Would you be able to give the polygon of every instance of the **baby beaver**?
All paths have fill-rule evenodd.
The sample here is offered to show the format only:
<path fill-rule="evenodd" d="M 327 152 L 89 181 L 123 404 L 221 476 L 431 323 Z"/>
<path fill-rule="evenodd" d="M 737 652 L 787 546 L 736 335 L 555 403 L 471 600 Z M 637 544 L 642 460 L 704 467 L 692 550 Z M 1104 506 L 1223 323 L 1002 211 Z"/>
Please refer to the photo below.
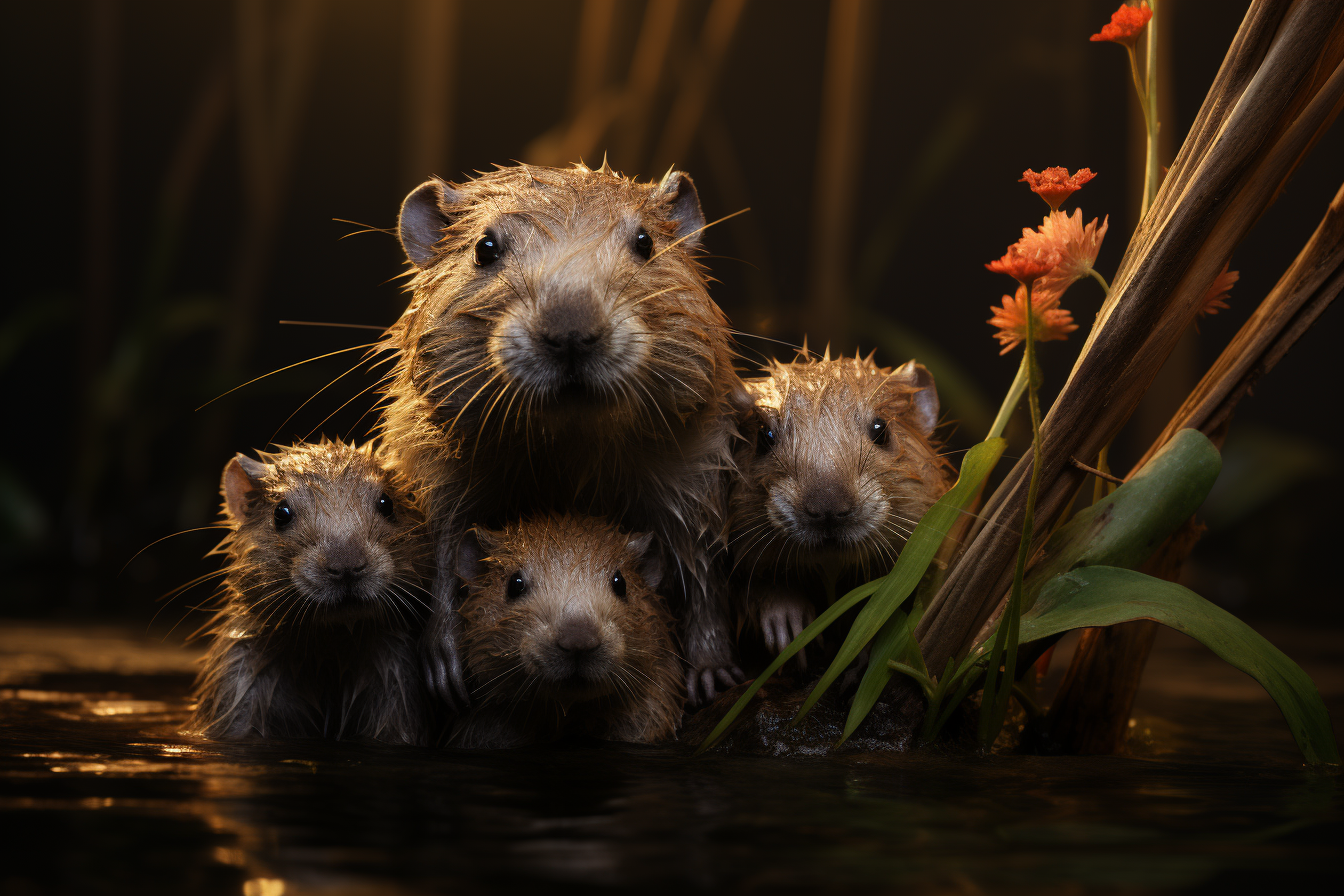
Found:
<path fill-rule="evenodd" d="M 438 540 L 434 617 L 427 644 L 428 675 L 435 692 L 452 704 L 462 699 L 452 558 L 463 532 L 470 526 L 500 527 L 510 520 L 544 513 L 584 513 L 608 518 L 628 530 L 652 532 L 668 559 L 668 585 L 682 623 L 691 699 L 706 699 L 742 678 L 733 659 L 724 556 L 736 397 L 746 398 L 732 364 L 731 340 L 725 317 L 709 296 L 697 253 L 704 220 L 694 183 L 682 172 L 671 172 L 658 183 L 642 183 L 603 169 L 521 166 L 501 168 L 460 184 L 431 179 L 406 197 L 399 220 L 400 239 L 414 270 L 414 299 L 385 340 L 398 359 L 387 386 L 382 428 L 387 443 L 428 499 L 427 511 Z"/>
<path fill-rule="evenodd" d="M 394 743 L 424 743 L 428 724 L 417 650 L 424 601 L 419 568 L 430 550 L 422 517 L 399 476 L 381 464 L 370 448 L 326 441 L 284 448 L 257 461 L 240 454 L 226 464 L 223 475 L 224 511 L 232 530 L 216 550 L 228 559 L 222 605 L 209 632 L 214 638 L 195 686 L 198 704 L 189 726 L 194 731 L 212 738 L 281 737 L 373 738 Z"/>
<path fill-rule="evenodd" d="M 546 516 L 507 526 L 501 531 L 473 530 L 460 542 L 459 575 L 468 582 L 469 594 L 463 605 L 465 655 L 474 685 L 472 711 L 453 736 L 454 744 L 469 747 L 508 747 L 553 740 L 567 733 L 645 744 L 673 735 L 681 717 L 683 697 L 679 662 L 675 652 L 670 618 L 655 590 L 662 576 L 662 557 L 650 534 L 627 535 L 606 522 L 586 517 Z"/>
<path fill-rule="evenodd" d="M 746 381 L 756 406 L 743 425 L 744 442 L 736 458 L 740 473 L 730 497 L 735 582 L 746 602 L 748 623 L 760 628 L 767 649 L 778 654 L 812 619 L 827 576 L 851 587 L 889 570 L 921 515 L 948 489 L 948 466 L 930 441 L 940 409 L 934 381 L 927 369 L 912 361 L 897 369 L 879 368 L 871 358 L 829 358 L 829 351 L 823 359 L 769 364 L 767 377 Z"/>

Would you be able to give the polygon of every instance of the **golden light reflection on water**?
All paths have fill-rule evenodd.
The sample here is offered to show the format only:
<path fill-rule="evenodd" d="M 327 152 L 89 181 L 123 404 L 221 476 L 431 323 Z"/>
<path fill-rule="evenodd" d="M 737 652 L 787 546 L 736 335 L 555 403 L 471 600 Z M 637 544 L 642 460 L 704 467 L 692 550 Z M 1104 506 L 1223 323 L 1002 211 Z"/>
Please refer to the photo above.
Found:
<path fill-rule="evenodd" d="M 25 789 L 0 798 L 0 808 L 75 817 L 110 841 L 144 826 L 177 845 L 185 879 L 212 865 L 217 892 L 287 896 L 335 896 L 422 892 L 396 878 L 614 884 L 651 873 L 675 876 L 686 871 L 686 853 L 659 848 L 694 832 L 706 881 L 744 843 L 713 847 L 725 824 L 781 838 L 780 883 L 799 883 L 812 862 L 924 883 L 948 872 L 933 856 L 948 855 L 975 867 L 962 892 L 999 872 L 975 858 L 1005 841 L 1043 867 L 1082 845 L 1128 844 L 1152 858 L 1185 838 L 1184 865 L 1157 875 L 1162 881 L 1204 879 L 1217 867 L 1238 867 L 1242 846 L 1216 861 L 1205 854 L 1224 848 L 1218 835 L 1191 834 L 1208 823 L 1239 839 L 1330 816 L 1333 790 L 1304 791 L 1284 810 L 1282 781 L 1304 786 L 1291 775 L 1298 757 L 1260 743 L 1277 716 L 1248 721 L 1246 705 L 1236 704 L 1237 735 L 1211 735 L 1205 749 L 1267 761 L 1280 775 L 1251 793 L 1224 791 L 1248 783 L 1225 768 L 1110 759 L 997 758 L 990 764 L 934 754 L 793 765 L 784 786 L 768 760 L 709 760 L 698 764 L 607 750 L 559 751 L 539 766 L 534 755 L 478 757 L 319 743 L 221 744 L 184 734 L 190 679 L 181 674 L 169 684 L 128 679 L 78 679 L 80 691 L 59 689 L 58 680 L 27 679 L 0 691 L 0 706 L 15 733 L 7 778 Z M 1209 726 L 1169 709 L 1158 715 L 1139 712 L 1130 743 L 1148 760 L 1191 751 L 1191 734 Z M 806 804 L 804 827 L 793 826 L 784 798 Z M 1090 873 L 1099 879 L 1128 870 L 1119 859 Z M 958 798 L 968 774 L 978 779 L 975 795 Z M 1123 798 L 1109 782 L 1116 775 L 1127 782 Z M 826 841 L 820 853 L 799 833 Z"/>

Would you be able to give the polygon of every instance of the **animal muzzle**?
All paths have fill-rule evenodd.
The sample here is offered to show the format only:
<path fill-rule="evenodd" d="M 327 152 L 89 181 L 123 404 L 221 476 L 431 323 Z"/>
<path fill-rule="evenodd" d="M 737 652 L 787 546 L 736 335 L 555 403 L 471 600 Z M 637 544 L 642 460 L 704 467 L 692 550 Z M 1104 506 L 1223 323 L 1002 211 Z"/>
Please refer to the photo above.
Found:
<path fill-rule="evenodd" d="M 537 353 L 551 369 L 554 376 L 566 385 L 588 385 L 595 364 L 599 364 L 607 353 L 611 328 L 606 316 L 591 295 L 582 294 L 563 294 L 553 297 L 538 314 L 533 331 L 534 343 Z"/>
<path fill-rule="evenodd" d="M 601 678 L 607 666 L 607 655 L 605 640 L 595 620 L 585 616 L 571 616 L 564 619 L 557 625 L 547 653 L 547 668 L 552 680 L 559 682 L 590 683 L 595 679 Z"/>
<path fill-rule="evenodd" d="M 327 547 L 323 554 L 321 571 L 330 591 L 346 599 L 358 597 L 370 566 L 370 558 L 367 546 L 357 539 L 347 539 L 335 543 Z"/>
<path fill-rule="evenodd" d="M 828 482 L 806 490 L 799 504 L 800 513 L 812 526 L 820 531 L 828 531 L 846 525 L 856 509 L 857 500 L 852 490 L 837 482 Z"/>

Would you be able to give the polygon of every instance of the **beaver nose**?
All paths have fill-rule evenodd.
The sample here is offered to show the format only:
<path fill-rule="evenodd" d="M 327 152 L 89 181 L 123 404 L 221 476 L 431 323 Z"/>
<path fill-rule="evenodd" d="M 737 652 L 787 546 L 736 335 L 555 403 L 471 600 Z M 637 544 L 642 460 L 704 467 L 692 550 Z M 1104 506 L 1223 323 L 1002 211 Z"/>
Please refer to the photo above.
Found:
<path fill-rule="evenodd" d="M 556 635 L 555 642 L 556 646 L 577 658 L 592 652 L 601 646 L 601 637 L 596 625 L 591 619 L 581 618 L 570 618 L 562 622 Z"/>
<path fill-rule="evenodd" d="M 368 566 L 368 554 L 362 545 L 349 541 L 335 544 L 327 550 L 325 558 L 325 572 L 334 579 L 353 578 L 366 570 Z"/>
<path fill-rule="evenodd" d="M 801 503 L 801 509 L 812 522 L 826 526 L 836 525 L 848 519 L 856 508 L 856 501 L 851 491 L 838 483 L 831 482 L 814 487 L 805 494 Z"/>
<path fill-rule="evenodd" d="M 545 308 L 538 319 L 537 334 L 546 350 L 559 361 L 573 363 L 592 353 L 606 332 L 605 322 L 594 302 L 587 298 L 565 298 L 553 302 Z"/>

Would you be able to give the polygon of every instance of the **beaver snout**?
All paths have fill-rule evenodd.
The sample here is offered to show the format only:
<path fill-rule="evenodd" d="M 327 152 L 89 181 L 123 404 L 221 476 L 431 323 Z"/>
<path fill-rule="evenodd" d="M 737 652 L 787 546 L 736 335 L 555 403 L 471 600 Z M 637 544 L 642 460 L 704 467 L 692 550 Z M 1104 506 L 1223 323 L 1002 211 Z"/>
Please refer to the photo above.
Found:
<path fill-rule="evenodd" d="M 857 506 L 857 499 L 852 490 L 840 482 L 831 481 L 816 485 L 805 492 L 799 504 L 799 508 L 808 524 L 821 533 L 827 535 L 834 534 L 847 525 Z"/>
<path fill-rule="evenodd" d="M 562 623 L 555 639 L 556 646 L 576 658 L 580 657 L 595 650 L 601 646 L 602 641 L 596 625 L 590 618 L 576 619 L 570 618 Z"/>
<path fill-rule="evenodd" d="M 353 540 L 347 540 L 334 544 L 325 551 L 323 559 L 323 570 L 327 577 L 334 581 L 351 581 L 366 571 L 369 565 L 369 556 L 365 545 Z"/>
<path fill-rule="evenodd" d="M 568 369 L 576 368 L 591 356 L 599 352 L 609 328 L 604 316 L 589 296 L 562 297 L 548 305 L 538 317 L 535 333 L 541 348 L 555 363 Z"/>
<path fill-rule="evenodd" d="M 596 621 L 585 616 L 571 616 L 562 620 L 555 629 L 547 664 L 554 679 L 588 678 L 604 665 L 603 651 L 604 641 Z"/>

